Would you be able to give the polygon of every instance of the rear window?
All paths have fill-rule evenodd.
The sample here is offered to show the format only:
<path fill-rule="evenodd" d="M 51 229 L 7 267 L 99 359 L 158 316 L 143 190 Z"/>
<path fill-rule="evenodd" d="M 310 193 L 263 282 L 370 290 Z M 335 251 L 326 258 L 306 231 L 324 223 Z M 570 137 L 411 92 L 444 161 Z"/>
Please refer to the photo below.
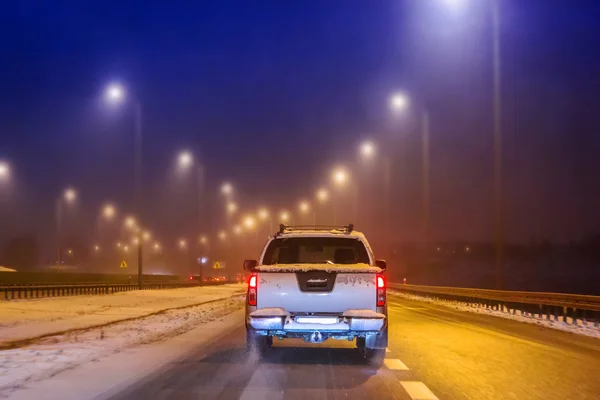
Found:
<path fill-rule="evenodd" d="M 370 264 L 369 256 L 366 248 L 360 240 L 352 238 L 308 237 L 295 237 L 291 238 L 279 238 L 270 242 L 263 258 L 263 265 L 288 264 L 354 264 L 359 263 Z"/>

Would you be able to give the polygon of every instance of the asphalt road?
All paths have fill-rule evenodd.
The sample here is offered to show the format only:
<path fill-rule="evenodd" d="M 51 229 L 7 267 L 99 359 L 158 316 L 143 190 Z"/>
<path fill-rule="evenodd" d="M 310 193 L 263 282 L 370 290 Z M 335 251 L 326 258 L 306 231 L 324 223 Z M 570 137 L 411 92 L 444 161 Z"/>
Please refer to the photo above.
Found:
<path fill-rule="evenodd" d="M 396 296 L 389 296 L 390 342 L 385 365 L 378 369 L 365 364 L 352 342 L 328 341 L 318 346 L 306 344 L 300 341 L 275 341 L 275 347 L 260 361 L 255 354 L 245 354 L 245 332 L 241 320 L 239 329 L 225 334 L 208 348 L 199 348 L 183 359 L 168 365 L 158 373 L 147 377 L 113 399 L 282 399 L 489 399 L 600 399 L 600 340 L 503 319 L 451 310 L 445 307 L 407 300 Z"/>

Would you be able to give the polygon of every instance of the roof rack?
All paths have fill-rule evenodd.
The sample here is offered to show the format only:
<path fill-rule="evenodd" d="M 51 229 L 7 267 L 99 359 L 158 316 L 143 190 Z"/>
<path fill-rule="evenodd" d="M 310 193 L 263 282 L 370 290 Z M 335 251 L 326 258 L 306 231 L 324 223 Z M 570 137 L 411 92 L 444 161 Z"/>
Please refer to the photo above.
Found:
<path fill-rule="evenodd" d="M 283 224 L 279 224 L 279 230 L 275 236 L 277 236 L 286 233 L 305 231 L 335 231 L 348 234 L 354 230 L 354 224 L 342 225 L 343 226 L 335 225 L 298 225 L 290 226 Z"/>

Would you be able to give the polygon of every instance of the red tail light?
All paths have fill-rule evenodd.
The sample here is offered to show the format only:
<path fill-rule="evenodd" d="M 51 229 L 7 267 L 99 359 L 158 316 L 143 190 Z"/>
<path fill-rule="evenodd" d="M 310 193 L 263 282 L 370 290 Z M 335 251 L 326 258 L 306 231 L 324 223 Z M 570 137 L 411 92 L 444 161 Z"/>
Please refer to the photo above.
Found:
<path fill-rule="evenodd" d="M 257 304 L 257 275 L 251 275 L 248 282 L 248 290 L 247 297 L 248 305 L 252 306 L 256 306 Z"/>
<path fill-rule="evenodd" d="M 376 282 L 377 302 L 377 306 L 380 307 L 385 306 L 386 302 L 386 285 L 384 277 L 381 275 L 377 275 L 376 278 Z"/>
<path fill-rule="evenodd" d="M 191 276 L 190 275 L 189 280 L 193 280 L 193 276 Z"/>

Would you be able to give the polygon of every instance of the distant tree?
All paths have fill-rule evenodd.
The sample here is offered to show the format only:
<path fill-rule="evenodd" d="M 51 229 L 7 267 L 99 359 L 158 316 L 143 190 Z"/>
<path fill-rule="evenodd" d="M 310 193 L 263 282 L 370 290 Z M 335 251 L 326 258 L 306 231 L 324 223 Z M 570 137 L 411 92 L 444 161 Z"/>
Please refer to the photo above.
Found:
<path fill-rule="evenodd" d="M 34 269 L 38 263 L 39 251 L 37 242 L 34 236 L 30 235 L 20 237 L 16 237 L 9 240 L 5 246 L 4 251 L 4 260 L 7 265 L 6 266 L 14 268 L 18 270 L 23 270 Z"/>

